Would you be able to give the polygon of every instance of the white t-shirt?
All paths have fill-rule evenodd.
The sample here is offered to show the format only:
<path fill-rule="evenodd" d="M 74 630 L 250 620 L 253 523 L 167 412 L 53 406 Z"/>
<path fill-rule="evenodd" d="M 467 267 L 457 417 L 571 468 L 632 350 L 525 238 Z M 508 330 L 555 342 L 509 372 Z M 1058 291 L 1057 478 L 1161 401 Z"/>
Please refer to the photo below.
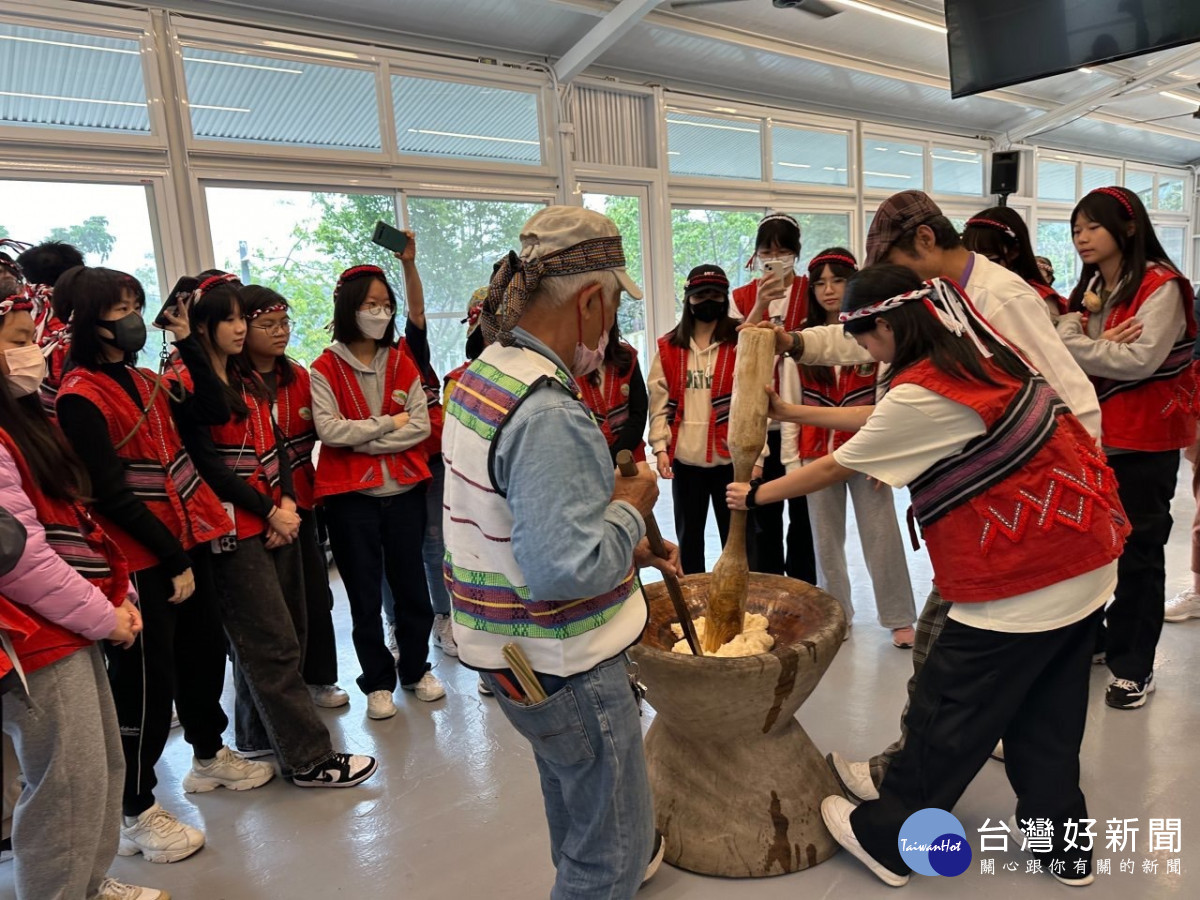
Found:
<path fill-rule="evenodd" d="M 895 487 L 906 486 L 939 461 L 962 450 L 968 442 L 986 432 L 982 418 L 973 409 L 916 384 L 901 384 L 891 389 L 878 403 L 864 427 L 832 454 L 840 465 L 866 474 Z M 1081 620 L 1107 602 L 1116 580 L 1116 561 L 1096 569 L 1041 589 L 988 602 L 955 604 L 948 617 L 968 626 L 995 631 L 1021 633 L 1049 631 Z"/>

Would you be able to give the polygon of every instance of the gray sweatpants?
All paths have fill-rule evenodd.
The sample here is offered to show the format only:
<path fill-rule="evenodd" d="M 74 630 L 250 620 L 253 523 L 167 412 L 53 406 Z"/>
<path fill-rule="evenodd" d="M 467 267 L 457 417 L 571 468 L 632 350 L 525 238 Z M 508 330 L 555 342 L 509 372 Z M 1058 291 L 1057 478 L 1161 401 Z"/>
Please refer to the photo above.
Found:
<path fill-rule="evenodd" d="M 29 695 L 17 688 L 3 697 L 3 731 L 12 737 L 26 785 L 17 804 L 13 823 L 14 881 L 18 900 L 78 900 L 95 896 L 118 850 L 124 763 L 116 714 L 100 650 L 93 645 L 28 675 Z"/>
<path fill-rule="evenodd" d="M 896 518 L 892 488 L 878 485 L 859 472 L 848 480 L 807 495 L 817 560 L 818 586 L 839 600 L 849 621 L 853 618 L 853 605 L 845 549 L 847 495 L 852 502 L 864 557 L 871 579 L 879 623 L 889 630 L 913 625 L 916 618 L 915 604 L 900 529 Z"/>

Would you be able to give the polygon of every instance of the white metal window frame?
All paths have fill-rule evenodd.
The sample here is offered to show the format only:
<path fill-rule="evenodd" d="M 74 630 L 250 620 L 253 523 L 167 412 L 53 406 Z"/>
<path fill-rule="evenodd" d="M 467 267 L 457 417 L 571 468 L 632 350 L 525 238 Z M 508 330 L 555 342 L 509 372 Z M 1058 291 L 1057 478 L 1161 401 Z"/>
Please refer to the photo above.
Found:
<path fill-rule="evenodd" d="M 969 138 L 945 132 L 926 132 L 860 121 L 860 131 L 857 149 L 860 177 L 858 184 L 860 196 L 867 206 L 877 199 L 881 201 L 904 188 L 879 188 L 866 186 L 863 161 L 866 142 L 874 138 L 889 141 L 899 141 L 923 147 L 923 166 L 924 192 L 939 200 L 939 205 L 972 203 L 976 196 L 987 205 L 991 195 L 986 192 L 986 183 L 991 161 L 992 143 L 987 140 Z M 933 162 L 932 155 L 934 147 L 947 150 L 962 149 L 981 153 L 983 174 L 978 195 L 954 193 L 940 193 L 933 190 Z"/>
<path fill-rule="evenodd" d="M 133 41 L 138 44 L 150 129 L 149 134 L 134 134 L 96 129 L 63 127 L 53 128 L 0 123 L 0 141 L 48 145 L 77 144 L 85 139 L 89 146 L 99 148 L 165 149 L 167 144 L 164 106 L 166 99 L 159 75 L 158 55 L 160 50 L 154 38 L 151 17 L 147 11 L 95 7 L 88 11 L 80 5 L 47 0 L 36 5 L 19 2 L 8 3 L 0 13 L 0 22 L 11 25 L 48 29 L 107 38 Z"/>

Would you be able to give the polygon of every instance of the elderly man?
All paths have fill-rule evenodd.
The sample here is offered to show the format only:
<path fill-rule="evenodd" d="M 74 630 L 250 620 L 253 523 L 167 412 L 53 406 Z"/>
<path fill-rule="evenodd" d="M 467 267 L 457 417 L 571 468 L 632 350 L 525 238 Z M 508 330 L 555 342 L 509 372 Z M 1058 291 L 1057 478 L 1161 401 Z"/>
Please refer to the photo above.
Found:
<path fill-rule="evenodd" d="M 648 615 L 636 567 L 650 564 L 678 573 L 678 551 L 671 547 L 671 560 L 655 560 L 644 539 L 644 521 L 658 495 L 653 473 L 643 466 L 637 478 L 615 478 L 605 439 L 583 402 L 576 380 L 598 368 L 622 291 L 640 299 L 642 293 L 627 274 L 620 236 L 608 217 L 581 208 L 557 206 L 539 212 L 522 227 L 520 256 L 511 252 L 494 273 L 481 317 L 488 348 L 470 365 L 449 397 L 444 435 L 446 576 L 452 599 L 454 635 L 462 662 L 480 671 L 511 723 L 532 744 L 539 771 L 557 875 L 551 900 L 630 899 L 661 856 L 661 842 L 655 834 L 636 695 L 624 651 L 639 639 Z M 525 655 L 546 698 L 534 703 L 501 652 L 511 642 Z"/>

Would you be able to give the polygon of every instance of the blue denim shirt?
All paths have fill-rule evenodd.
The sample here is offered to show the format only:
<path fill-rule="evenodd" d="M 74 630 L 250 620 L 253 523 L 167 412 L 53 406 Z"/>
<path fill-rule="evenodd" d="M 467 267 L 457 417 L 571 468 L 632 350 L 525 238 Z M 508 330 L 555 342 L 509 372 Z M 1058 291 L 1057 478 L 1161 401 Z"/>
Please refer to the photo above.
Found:
<path fill-rule="evenodd" d="M 634 548 L 646 534 L 643 519 L 635 507 L 624 501 L 610 502 L 616 479 L 606 441 L 585 405 L 565 391 L 552 386 L 532 392 L 506 422 L 495 445 L 493 472 L 497 486 L 506 493 L 513 517 L 512 551 L 535 601 L 563 601 L 596 596 L 614 589 L 626 576 L 632 563 Z M 570 371 L 547 345 L 520 328 L 513 330 L 517 346 L 534 350 L 566 371 Z"/>

